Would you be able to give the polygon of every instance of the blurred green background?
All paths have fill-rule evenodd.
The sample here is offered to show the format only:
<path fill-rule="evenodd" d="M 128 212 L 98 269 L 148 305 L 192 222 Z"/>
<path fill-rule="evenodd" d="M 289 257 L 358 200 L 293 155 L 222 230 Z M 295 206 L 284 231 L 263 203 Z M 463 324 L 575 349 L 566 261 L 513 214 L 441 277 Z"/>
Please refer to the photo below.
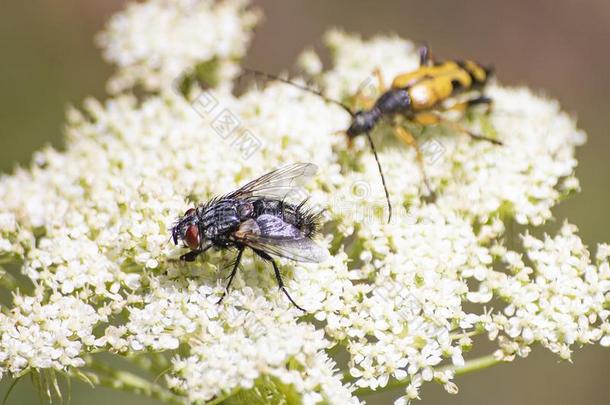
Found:
<path fill-rule="evenodd" d="M 590 135 L 587 144 L 578 150 L 579 167 L 577 171 L 583 191 L 554 210 L 559 223 L 564 217 L 580 227 L 582 239 L 594 250 L 596 242 L 610 242 L 609 187 L 610 115 L 608 111 L 610 88 L 610 2 L 606 0 L 475 1 L 463 2 L 434 0 L 425 2 L 389 0 L 383 1 L 269 1 L 254 1 L 264 10 L 265 20 L 257 29 L 255 39 L 246 61 L 246 65 L 276 73 L 292 65 L 300 51 L 309 45 L 322 50 L 321 36 L 328 28 L 337 26 L 367 36 L 379 33 L 396 33 L 416 41 L 427 41 L 440 58 L 465 57 L 492 63 L 501 82 L 510 85 L 524 84 L 560 100 L 564 109 L 578 117 L 579 125 Z M 105 98 L 104 83 L 112 69 L 102 61 L 92 36 L 100 30 L 110 15 L 123 7 L 124 1 L 31 0 L 27 1 L 3 0 L 0 15 L 0 171 L 9 172 L 18 164 L 27 164 L 33 151 L 48 143 L 61 147 L 65 107 L 70 104 L 79 106 L 85 96 Z M 527 359 L 458 378 L 460 395 L 450 397 L 438 386 L 431 384 L 423 388 L 421 404 L 449 403 L 454 404 L 609 404 L 610 350 L 599 347 L 587 347 L 575 352 L 572 364 L 559 361 L 557 357 L 542 349 L 535 350 Z M 72 404 L 143 404 L 151 401 L 101 388 L 91 389 L 75 382 L 72 391 Z M 17 385 L 7 404 L 31 404 L 38 400 L 27 379 Z M 377 395 L 366 398 L 369 404 L 390 403 L 400 392 L 395 392 L 390 396 Z M 7 379 L 0 382 L 0 396 L 7 392 Z"/>

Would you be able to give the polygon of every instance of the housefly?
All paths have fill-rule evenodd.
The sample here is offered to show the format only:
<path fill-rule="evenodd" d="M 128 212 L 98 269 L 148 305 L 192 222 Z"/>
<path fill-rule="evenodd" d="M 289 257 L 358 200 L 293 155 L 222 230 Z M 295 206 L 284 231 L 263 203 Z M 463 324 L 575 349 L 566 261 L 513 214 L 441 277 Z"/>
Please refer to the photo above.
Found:
<path fill-rule="evenodd" d="M 274 256 L 302 262 L 319 263 L 327 259 L 328 251 L 315 243 L 312 239 L 319 229 L 321 218 L 321 212 L 306 207 L 306 199 L 297 204 L 287 202 L 286 197 L 298 191 L 298 186 L 316 173 L 317 167 L 310 163 L 297 163 L 282 167 L 266 174 L 248 183 L 236 190 L 189 209 L 177 220 L 172 229 L 172 238 L 176 246 L 180 243 L 189 248 L 189 252 L 179 258 L 185 261 L 194 261 L 196 257 L 211 248 L 220 249 L 237 249 L 237 255 L 224 292 L 218 303 L 223 300 L 236 273 L 245 249 L 250 248 L 257 256 L 272 264 L 279 287 L 293 305 L 305 312 L 290 296 L 285 287 Z"/>

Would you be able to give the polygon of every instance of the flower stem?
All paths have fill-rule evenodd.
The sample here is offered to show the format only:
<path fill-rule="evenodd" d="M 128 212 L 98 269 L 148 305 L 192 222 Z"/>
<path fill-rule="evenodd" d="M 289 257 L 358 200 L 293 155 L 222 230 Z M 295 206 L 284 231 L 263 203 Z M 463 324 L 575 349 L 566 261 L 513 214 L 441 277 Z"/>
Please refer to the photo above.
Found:
<path fill-rule="evenodd" d="M 162 402 L 172 404 L 183 404 L 184 402 L 180 397 L 172 393 L 166 389 L 141 377 L 129 372 L 121 370 L 117 370 L 96 361 L 92 361 L 88 364 L 94 371 L 79 370 L 78 371 L 94 383 L 105 387 L 132 393 L 143 396 L 156 399 Z"/>
<path fill-rule="evenodd" d="M 484 356 L 467 361 L 463 366 L 454 368 L 455 376 L 460 375 L 475 371 L 478 371 L 493 366 L 502 362 L 502 360 L 497 359 L 493 354 L 491 355 Z M 445 369 L 449 369 L 453 367 L 445 367 Z"/>
<path fill-rule="evenodd" d="M 438 368 L 438 371 L 454 370 L 455 377 L 456 376 L 479 370 L 485 369 L 502 362 L 502 360 L 499 360 L 492 354 L 473 359 L 466 362 L 463 366 L 457 367 L 451 365 Z M 404 387 L 409 384 L 410 380 L 409 378 L 402 380 L 394 380 L 389 382 L 385 387 L 374 390 L 365 387 L 357 389 L 355 392 L 356 395 L 365 395 L 387 391 L 397 388 Z"/>
<path fill-rule="evenodd" d="M 138 367 L 144 371 L 151 374 L 157 378 L 163 375 L 170 368 L 170 360 L 161 352 L 151 352 L 149 353 L 128 354 L 122 358 Z"/>
<path fill-rule="evenodd" d="M 242 387 L 239 387 L 234 389 L 228 393 L 219 396 L 205 403 L 207 405 L 216 405 L 220 404 L 229 398 L 233 396 L 239 392 L 241 388 Z"/>

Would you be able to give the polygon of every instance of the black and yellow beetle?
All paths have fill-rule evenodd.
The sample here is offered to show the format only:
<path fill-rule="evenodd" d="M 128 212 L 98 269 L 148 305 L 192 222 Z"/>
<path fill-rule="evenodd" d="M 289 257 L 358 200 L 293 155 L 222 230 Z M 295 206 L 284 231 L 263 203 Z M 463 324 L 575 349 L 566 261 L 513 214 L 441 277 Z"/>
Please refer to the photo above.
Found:
<path fill-rule="evenodd" d="M 417 159 L 426 187 L 432 193 L 423 164 L 423 156 L 415 137 L 399 120 L 404 120 L 424 126 L 444 124 L 475 139 L 488 141 L 498 145 L 503 144 L 498 140 L 471 132 L 454 121 L 447 121 L 442 114 L 447 111 L 464 111 L 475 105 L 484 105 L 490 108 L 492 100 L 484 95 L 483 91 L 492 73 L 492 69 L 470 60 L 461 61 L 453 60 L 438 62 L 433 59 L 427 45 L 419 49 L 420 59 L 420 67 L 416 70 L 395 76 L 390 89 L 386 88 L 379 70 L 374 70 L 378 80 L 378 88 L 380 96 L 373 100 L 364 100 L 369 105 L 363 109 L 354 110 L 342 102 L 330 98 L 318 91 L 260 71 L 246 69 L 245 73 L 257 75 L 273 80 L 277 80 L 315 94 L 327 101 L 338 105 L 348 112 L 352 118 L 350 126 L 345 132 L 349 139 L 362 135 L 366 135 L 376 160 L 383 184 L 389 211 L 388 222 L 391 218 L 391 204 L 381 165 L 370 133 L 382 119 L 391 118 L 396 136 L 405 143 L 415 148 Z M 352 97 L 355 102 L 360 102 L 362 97 L 359 93 Z M 459 100 L 455 96 L 462 96 Z"/>

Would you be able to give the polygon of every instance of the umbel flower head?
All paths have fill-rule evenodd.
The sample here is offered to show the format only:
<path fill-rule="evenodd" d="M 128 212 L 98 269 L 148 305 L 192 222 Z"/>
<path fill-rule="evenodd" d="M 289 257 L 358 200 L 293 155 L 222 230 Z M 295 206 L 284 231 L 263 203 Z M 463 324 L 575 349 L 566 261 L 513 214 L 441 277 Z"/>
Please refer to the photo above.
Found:
<path fill-rule="evenodd" d="M 0 258 L 18 264 L 19 275 L 3 272 L 3 286 L 12 286 L 13 302 L 0 313 L 0 372 L 13 378 L 28 373 L 53 379 L 58 372 L 170 402 L 220 403 L 226 399 L 280 403 L 362 403 L 362 394 L 394 384 L 405 387 L 399 405 L 418 397 L 421 384 L 434 380 L 455 394 L 454 375 L 468 369 L 468 350 L 485 336 L 497 343 L 497 351 L 476 364 L 489 365 L 526 356 L 537 343 L 568 360 L 574 347 L 590 342 L 610 346 L 609 300 L 610 288 L 609 245 L 599 245 L 594 259 L 578 236 L 576 226 L 566 223 L 555 236 L 536 237 L 537 227 L 552 219 L 552 207 L 578 188 L 574 150 L 586 137 L 554 101 L 537 96 L 527 89 L 490 84 L 486 93 L 495 101 L 490 115 L 473 114 L 462 121 L 474 131 L 494 134 L 504 146 L 478 142 L 439 125 L 419 134 L 425 154 L 427 172 L 437 197 L 433 203 L 422 198 L 422 182 L 414 151 L 392 138 L 392 128 L 381 126 L 374 133 L 395 209 L 392 223 L 385 223 L 385 202 L 375 162 L 362 138 L 350 145 L 336 132 L 349 126 L 349 114 L 313 95 L 282 83 L 253 86 L 238 98 L 230 90 L 258 14 L 243 1 L 150 0 L 132 5 L 111 19 L 99 40 L 106 58 L 119 68 L 108 84 L 112 95 L 106 101 L 88 100 L 67 112 L 65 151 L 46 148 L 35 153 L 30 166 L 0 178 Z M 218 306 L 232 259 L 232 252 L 209 252 L 192 264 L 176 260 L 185 250 L 168 243 L 173 221 L 194 204 L 225 192 L 288 162 L 314 162 L 321 170 L 304 193 L 315 207 L 326 208 L 326 223 L 319 243 L 329 248 L 332 257 L 322 265 L 279 261 L 291 297 L 309 311 L 305 315 L 287 303 L 267 265 L 246 252 L 230 293 Z M 397 37 L 377 37 L 367 40 L 334 30 L 325 37 L 333 56 L 332 68 L 324 71 L 312 51 L 301 57 L 325 94 L 342 101 L 367 84 L 375 67 L 387 78 L 418 67 L 417 52 L 413 43 Z M 151 378 L 130 375 L 103 364 L 102 352 L 114 353 L 142 368 Z M 531 229 L 513 241 L 505 229 L 511 220 Z M 333 356 L 340 349 L 348 354 L 347 364 L 338 365 Z M 134 95 L 137 85 L 147 91 L 139 99 Z"/>

